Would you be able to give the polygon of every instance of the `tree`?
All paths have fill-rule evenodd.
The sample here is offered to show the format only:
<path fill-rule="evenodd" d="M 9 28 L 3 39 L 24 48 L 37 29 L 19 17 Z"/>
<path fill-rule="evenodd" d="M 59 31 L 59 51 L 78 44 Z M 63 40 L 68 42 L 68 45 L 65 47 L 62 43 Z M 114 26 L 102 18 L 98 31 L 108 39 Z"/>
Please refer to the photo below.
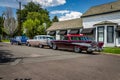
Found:
<path fill-rule="evenodd" d="M 47 27 L 49 27 L 51 23 L 50 19 L 49 19 L 49 12 L 46 9 L 41 8 L 41 5 L 37 4 L 34 3 L 34 2 L 29 2 L 28 4 L 24 5 L 24 8 L 22 10 L 20 10 L 19 9 L 17 10 L 18 22 L 19 23 L 19 18 L 21 18 L 21 24 L 23 24 L 28 19 L 27 17 L 29 17 L 28 15 L 31 15 L 30 17 L 34 18 L 35 17 L 35 15 L 33 17 L 32 12 L 37 12 L 37 13 L 40 13 L 41 17 L 38 18 L 40 19 L 42 25 L 42 23 L 47 23 Z M 21 14 L 21 17 L 18 15 Z M 43 19 L 43 18 L 45 18 Z M 42 17 L 42 18 L 41 18 Z M 23 27 L 23 26 L 22 26 Z M 19 29 L 20 29 L 20 28 Z"/>
<path fill-rule="evenodd" d="M 8 7 L 7 7 L 5 12 L 4 15 L 4 29 L 7 34 L 12 37 L 17 27 L 17 23 L 14 17 L 13 16 L 12 9 Z"/>
<path fill-rule="evenodd" d="M 17 10 L 17 14 L 18 16 L 21 11 L 21 21 L 23 25 L 22 26 L 22 30 L 23 32 L 25 28 L 27 36 L 29 32 L 31 35 L 28 36 L 31 37 L 32 37 L 37 34 L 45 34 L 44 30 L 45 32 L 45 30 L 42 29 L 44 27 L 43 24 L 44 23 L 46 23 L 46 28 L 48 28 L 50 26 L 51 22 L 49 17 L 49 13 L 46 9 L 40 8 L 42 7 L 38 4 L 32 3 L 34 2 L 30 2 L 26 5 L 24 5 L 24 8 L 20 11 L 21 10 Z M 33 29 L 36 29 L 35 30 L 33 34 L 33 30 L 28 28 L 30 27 L 29 26 L 33 27 L 31 28 L 36 27 L 38 27 Z M 39 28 L 39 30 L 43 30 L 44 31 L 37 31 L 37 29 L 38 28 Z M 35 23 L 34 25 L 30 22 L 32 22 Z M 40 22 L 36 24 L 36 22 L 36 21 Z M 40 29 L 40 26 L 42 28 Z M 19 15 L 18 18 L 19 20 Z"/>
<path fill-rule="evenodd" d="M 3 32 L 2 28 L 3 30 L 3 18 L 4 17 L 0 16 L 0 43 L 2 39 L 2 35 L 4 34 L 2 34 Z"/>
<path fill-rule="evenodd" d="M 2 31 L 3 25 L 3 19 L 1 15 L 0 18 L 0 35 L 2 35 Z"/>
<path fill-rule="evenodd" d="M 43 34 L 45 34 L 45 27 L 43 25 L 42 19 L 44 22 L 45 17 L 44 19 L 44 16 L 41 16 L 41 14 L 37 12 L 30 12 L 27 17 L 27 19 L 23 24 L 23 30 L 27 30 L 25 32 L 27 33 L 25 34 L 31 38 L 36 35 Z"/>
<path fill-rule="evenodd" d="M 54 16 L 53 20 L 52 18 L 52 22 L 59 22 L 59 20 L 57 16 Z"/>

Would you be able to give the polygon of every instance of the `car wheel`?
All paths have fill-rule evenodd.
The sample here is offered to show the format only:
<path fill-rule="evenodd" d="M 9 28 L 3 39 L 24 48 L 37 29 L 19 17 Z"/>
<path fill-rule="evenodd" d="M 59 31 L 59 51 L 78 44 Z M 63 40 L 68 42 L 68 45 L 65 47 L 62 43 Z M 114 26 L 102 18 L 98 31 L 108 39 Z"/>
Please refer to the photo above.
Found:
<path fill-rule="evenodd" d="M 30 43 L 27 43 L 27 46 L 30 47 L 31 46 Z"/>
<path fill-rule="evenodd" d="M 18 43 L 17 41 L 17 45 L 20 45 L 19 41 Z"/>
<path fill-rule="evenodd" d="M 38 45 L 40 46 L 38 47 L 43 48 L 43 45 L 41 44 Z"/>
<path fill-rule="evenodd" d="M 81 50 L 79 47 L 75 46 L 74 48 L 74 52 L 78 53 L 82 51 Z"/>
<path fill-rule="evenodd" d="M 54 43 L 52 47 L 55 51 L 57 48 L 56 43 L 55 45 Z"/>
<path fill-rule="evenodd" d="M 13 42 L 11 42 L 11 45 L 13 45 Z"/>
<path fill-rule="evenodd" d="M 52 42 L 51 44 L 50 42 L 49 47 L 52 48 L 53 46 Z"/>

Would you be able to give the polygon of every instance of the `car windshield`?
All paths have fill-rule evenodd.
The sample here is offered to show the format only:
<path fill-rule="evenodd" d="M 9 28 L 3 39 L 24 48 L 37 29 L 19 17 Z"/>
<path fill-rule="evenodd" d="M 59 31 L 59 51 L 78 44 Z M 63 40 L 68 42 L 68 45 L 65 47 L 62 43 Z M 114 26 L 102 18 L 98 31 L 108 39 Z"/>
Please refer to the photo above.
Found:
<path fill-rule="evenodd" d="M 20 36 L 18 36 L 14 38 L 18 39 L 21 39 L 23 37 Z"/>
<path fill-rule="evenodd" d="M 47 37 L 48 40 L 54 40 L 54 38 L 52 37 Z"/>
<path fill-rule="evenodd" d="M 94 40 L 92 38 L 85 36 L 73 36 L 72 35 L 71 40 L 82 40 L 89 41 Z"/>
<path fill-rule="evenodd" d="M 22 39 L 28 39 L 28 37 L 24 36 L 22 36 Z"/>

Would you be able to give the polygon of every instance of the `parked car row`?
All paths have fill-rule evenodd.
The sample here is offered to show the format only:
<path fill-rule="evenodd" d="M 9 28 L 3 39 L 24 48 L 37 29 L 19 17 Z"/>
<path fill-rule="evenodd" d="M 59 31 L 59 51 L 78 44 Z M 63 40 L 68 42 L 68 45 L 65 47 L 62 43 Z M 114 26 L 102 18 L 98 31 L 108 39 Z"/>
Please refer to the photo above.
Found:
<path fill-rule="evenodd" d="M 55 40 L 54 37 L 53 37 L 49 35 L 38 35 L 33 38 L 34 39 L 29 39 L 28 37 L 24 36 L 17 36 L 14 38 L 13 38 L 10 40 L 11 44 L 15 44 L 14 43 L 19 45 L 22 44 L 26 44 L 28 46 L 36 46 L 42 48 L 45 46 L 49 46 L 51 48 L 55 50 L 58 49 L 60 49 L 73 50 L 73 51 L 79 53 L 77 52 L 88 51 L 86 52 L 91 53 L 95 51 L 102 51 L 103 47 L 103 44 L 105 43 L 101 42 L 96 42 L 90 38 L 82 34 L 67 34 L 69 35 L 65 35 L 62 40 Z"/>

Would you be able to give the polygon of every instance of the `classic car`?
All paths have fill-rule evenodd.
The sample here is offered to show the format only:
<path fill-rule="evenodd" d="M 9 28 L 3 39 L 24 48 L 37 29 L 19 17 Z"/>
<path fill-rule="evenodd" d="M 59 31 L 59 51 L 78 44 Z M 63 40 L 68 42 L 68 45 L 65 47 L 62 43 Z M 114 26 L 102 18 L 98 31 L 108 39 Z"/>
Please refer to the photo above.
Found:
<path fill-rule="evenodd" d="M 37 46 L 41 48 L 43 48 L 45 46 L 49 46 L 50 48 L 51 42 L 50 44 L 51 40 L 55 40 L 53 39 L 55 38 L 49 35 L 37 35 L 32 39 L 27 40 L 27 46 Z"/>
<path fill-rule="evenodd" d="M 10 42 L 12 45 L 15 44 L 19 45 L 23 44 L 27 44 L 26 43 L 28 39 L 28 37 L 24 36 L 15 36 L 14 38 L 10 38 Z"/>
<path fill-rule="evenodd" d="M 71 50 L 71 49 L 78 53 L 79 52 L 83 51 L 84 50 L 88 52 L 88 53 L 92 53 L 94 51 L 101 51 L 103 48 L 103 44 L 105 43 L 101 42 L 95 42 L 93 39 L 82 34 L 75 34 L 77 35 L 73 34 L 68 34 L 67 36 L 66 34 L 62 40 L 57 40 L 51 41 L 52 47 L 54 50 L 59 48 L 60 49 L 64 49 Z"/>

